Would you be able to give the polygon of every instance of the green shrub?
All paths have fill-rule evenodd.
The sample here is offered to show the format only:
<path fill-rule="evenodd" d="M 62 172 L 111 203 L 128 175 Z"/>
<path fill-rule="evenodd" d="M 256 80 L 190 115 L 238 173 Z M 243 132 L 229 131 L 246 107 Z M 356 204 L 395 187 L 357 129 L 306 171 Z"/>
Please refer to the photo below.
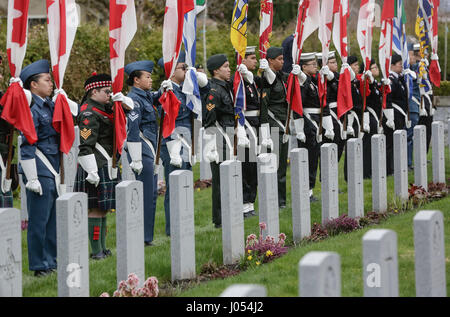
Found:
<path fill-rule="evenodd" d="M 441 81 L 441 84 L 439 88 L 437 87 L 433 87 L 433 94 L 436 96 L 450 96 L 450 81 Z"/>

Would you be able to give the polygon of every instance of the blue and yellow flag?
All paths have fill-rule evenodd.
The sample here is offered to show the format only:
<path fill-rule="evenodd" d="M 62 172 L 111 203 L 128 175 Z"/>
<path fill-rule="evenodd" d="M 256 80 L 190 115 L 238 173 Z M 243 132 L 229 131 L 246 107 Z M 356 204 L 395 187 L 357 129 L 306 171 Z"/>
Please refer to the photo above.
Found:
<path fill-rule="evenodd" d="M 247 20 L 248 4 L 248 0 L 235 0 L 235 2 L 232 16 L 230 37 L 232 45 L 241 57 L 245 59 L 245 55 L 247 44 Z"/>

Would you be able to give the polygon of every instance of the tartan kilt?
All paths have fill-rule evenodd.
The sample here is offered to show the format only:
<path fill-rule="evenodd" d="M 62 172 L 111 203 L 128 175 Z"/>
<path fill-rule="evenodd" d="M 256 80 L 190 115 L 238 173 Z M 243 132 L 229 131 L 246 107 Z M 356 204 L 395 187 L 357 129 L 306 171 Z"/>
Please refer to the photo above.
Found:
<path fill-rule="evenodd" d="M 119 171 L 117 177 L 114 181 L 109 178 L 107 165 L 97 171 L 100 178 L 100 181 L 97 187 L 86 180 L 87 174 L 79 164 L 78 165 L 74 186 L 73 192 L 84 192 L 88 194 L 88 208 L 97 208 L 104 211 L 107 211 L 111 209 L 115 209 L 115 186 L 120 182 L 121 178 L 120 172 Z"/>
<path fill-rule="evenodd" d="M 0 208 L 12 208 L 13 206 L 13 195 L 11 190 L 5 193 L 3 193 L 0 189 Z"/>

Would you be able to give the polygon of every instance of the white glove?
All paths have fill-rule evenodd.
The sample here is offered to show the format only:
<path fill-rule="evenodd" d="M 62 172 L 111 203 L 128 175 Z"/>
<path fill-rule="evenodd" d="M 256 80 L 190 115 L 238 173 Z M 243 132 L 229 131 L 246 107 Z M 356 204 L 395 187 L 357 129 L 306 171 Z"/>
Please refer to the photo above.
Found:
<path fill-rule="evenodd" d="M 26 97 L 28 105 L 31 105 L 32 98 L 32 94 L 30 90 L 23 88 L 23 83 L 20 77 L 11 77 L 9 83 L 11 85 L 17 82 L 22 87 Z"/>
<path fill-rule="evenodd" d="M 2 173 L 1 178 L 1 190 L 4 194 L 10 191 L 11 189 L 11 187 L 12 179 L 6 179 L 6 175 L 3 175 L 6 173 Z"/>
<path fill-rule="evenodd" d="M 241 64 L 237 66 L 237 71 L 240 72 L 244 79 L 251 84 L 253 84 L 254 80 L 254 77 L 252 72 L 248 71 L 248 70 L 246 66 L 247 65 Z"/>
<path fill-rule="evenodd" d="M 416 72 L 413 71 L 409 68 L 407 68 L 403 70 L 403 74 L 405 75 L 409 75 L 415 80 L 417 79 L 417 75 Z"/>
<path fill-rule="evenodd" d="M 260 69 L 265 70 L 269 69 L 269 65 L 267 59 L 260 59 L 259 64 L 260 62 Z"/>
<path fill-rule="evenodd" d="M 382 84 L 386 86 L 390 86 L 391 84 L 391 80 L 388 78 L 382 78 L 381 83 L 382 81 Z"/>
<path fill-rule="evenodd" d="M 351 77 L 351 81 L 353 81 L 354 80 L 356 76 L 353 70 L 348 63 L 343 63 L 341 67 L 341 69 L 349 68 L 347 69 L 349 70 Z"/>
<path fill-rule="evenodd" d="M 210 133 L 204 132 L 203 138 L 204 146 L 203 153 L 205 160 L 205 161 L 209 163 L 214 161 L 219 164 L 219 155 L 217 151 L 216 140 L 216 135 L 214 132 Z"/>
<path fill-rule="evenodd" d="M 430 116 L 434 116 L 435 110 L 435 109 L 432 105 L 430 111 Z"/>
<path fill-rule="evenodd" d="M 369 133 L 370 133 L 370 113 L 368 112 L 364 112 L 363 117 L 364 115 L 364 124 L 363 128 L 364 132 Z"/>
<path fill-rule="evenodd" d="M 98 174 L 98 169 L 94 154 L 88 154 L 90 155 L 80 156 L 78 157 L 78 161 L 81 166 L 88 174 L 86 178 L 87 181 L 97 187 L 100 181 L 100 178 Z"/>
<path fill-rule="evenodd" d="M 422 61 L 420 62 L 423 62 L 426 66 L 427 68 L 429 65 L 429 63 L 427 59 L 425 58 L 420 60 Z"/>
<path fill-rule="evenodd" d="M 394 113 L 394 109 L 392 108 L 388 109 L 384 109 L 383 112 L 387 120 L 386 125 L 386 126 L 392 129 L 393 130 L 395 130 Z"/>
<path fill-rule="evenodd" d="M 328 66 L 326 65 L 321 68 L 320 73 L 322 76 L 326 76 L 328 81 L 330 81 L 334 79 L 334 73 L 330 71 Z"/>
<path fill-rule="evenodd" d="M 266 123 L 261 125 L 260 129 L 261 135 L 260 133 L 261 145 L 267 148 L 268 149 L 273 149 L 273 142 L 270 136 L 270 128 L 269 123 Z"/>
<path fill-rule="evenodd" d="M 37 193 L 42 196 L 43 193 L 41 185 L 38 179 L 37 172 L 36 163 L 35 159 L 29 159 L 27 160 L 21 160 L 20 163 L 22 167 L 24 173 L 27 179 L 26 188 L 27 189 L 33 192 Z"/>
<path fill-rule="evenodd" d="M 134 104 L 133 100 L 129 97 L 124 96 L 120 91 L 112 96 L 112 101 L 117 102 L 115 101 L 119 101 L 123 104 L 121 105 L 128 110 L 133 110 L 134 108 Z"/>
<path fill-rule="evenodd" d="M 173 86 L 171 81 L 169 80 L 164 80 L 161 84 L 161 88 L 166 91 L 171 90 L 173 90 Z"/>
<path fill-rule="evenodd" d="M 426 107 L 421 107 L 420 110 L 420 116 L 426 116 L 424 117 L 428 116 L 428 114 L 425 108 Z"/>
<path fill-rule="evenodd" d="M 362 78 L 364 81 L 367 77 L 369 79 L 369 83 L 373 84 L 372 83 L 374 82 L 374 78 L 372 72 L 369 70 L 368 70 L 364 72 Z"/>
<path fill-rule="evenodd" d="M 75 102 L 69 99 L 66 93 L 63 89 L 55 89 L 54 91 L 54 95 L 52 99 L 54 103 L 56 101 L 58 94 L 62 94 L 66 99 L 68 103 L 69 107 L 70 110 L 73 116 L 77 116 L 78 112 L 78 104 Z"/>
<path fill-rule="evenodd" d="M 293 75 L 297 75 L 298 76 L 300 74 L 301 70 L 300 66 L 297 64 L 293 64 L 293 67 L 291 72 Z"/>
<path fill-rule="evenodd" d="M 306 136 L 304 132 L 304 118 L 300 118 L 295 120 L 294 121 L 294 125 L 296 136 L 296 137 L 300 142 L 305 143 L 306 141 Z"/>
<path fill-rule="evenodd" d="M 238 123 L 237 132 L 236 130 L 238 142 L 238 146 L 248 148 L 250 147 L 250 142 L 247 136 L 245 128 L 239 124 Z"/>
<path fill-rule="evenodd" d="M 166 143 L 168 150 L 170 158 L 170 164 L 176 167 L 181 167 L 183 162 L 183 161 L 180 154 L 182 145 L 181 140 L 177 138 L 177 139 L 170 141 Z"/>
<path fill-rule="evenodd" d="M 128 152 L 130 155 L 132 161 L 130 165 L 131 169 L 139 175 L 142 171 L 143 167 L 142 160 L 142 146 L 141 142 L 127 142 Z"/>
<path fill-rule="evenodd" d="M 264 70 L 264 76 L 270 85 L 275 81 L 276 77 L 275 73 L 270 69 L 268 62 L 266 59 L 261 59 L 260 62 L 260 69 Z"/>
<path fill-rule="evenodd" d="M 195 72 L 197 79 L 198 84 L 200 88 L 201 88 L 205 87 L 208 83 L 208 79 L 206 74 L 202 72 L 197 72 L 195 68 L 194 67 L 190 67 L 195 70 Z"/>
<path fill-rule="evenodd" d="M 332 141 L 334 138 L 335 137 L 333 125 L 332 118 L 331 116 L 324 116 L 323 119 L 322 124 L 323 122 L 323 127 L 325 130 L 325 137 Z"/>
<path fill-rule="evenodd" d="M 285 133 L 284 133 L 282 138 L 282 142 L 283 144 L 288 142 L 289 140 L 289 135 Z"/>

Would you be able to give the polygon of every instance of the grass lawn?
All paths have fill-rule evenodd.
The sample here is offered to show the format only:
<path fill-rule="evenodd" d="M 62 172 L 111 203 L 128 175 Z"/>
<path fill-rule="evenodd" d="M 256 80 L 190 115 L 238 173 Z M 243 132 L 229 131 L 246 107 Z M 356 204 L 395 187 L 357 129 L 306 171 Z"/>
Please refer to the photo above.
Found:
<path fill-rule="evenodd" d="M 234 283 L 253 283 L 262 284 L 267 287 L 269 296 L 298 296 L 298 262 L 304 254 L 312 250 L 334 251 L 340 254 L 342 269 L 342 296 L 363 296 L 362 267 L 362 236 L 368 229 L 377 228 L 373 226 L 350 233 L 333 237 L 321 242 L 291 248 L 287 254 L 271 263 L 243 272 L 239 275 L 222 280 L 215 280 L 196 284 L 192 283 L 189 288 L 176 287 L 168 294 L 174 296 L 217 296 L 228 286 Z M 211 188 L 194 192 L 196 260 L 197 274 L 204 263 L 211 262 L 222 265 L 221 230 L 214 228 L 211 218 Z M 418 210 L 414 210 L 388 219 L 377 227 L 396 230 L 398 236 L 400 296 L 415 296 L 414 275 L 414 251 L 412 225 L 412 219 Z M 159 196 L 157 203 L 154 246 L 145 248 L 145 266 L 146 276 L 157 276 L 161 288 L 170 281 L 171 276 L 170 247 L 170 239 L 165 236 L 164 225 L 163 197 Z M 110 213 L 108 217 L 107 247 L 112 250 L 113 256 L 101 261 L 90 260 L 90 295 L 95 297 L 106 291 L 112 294 L 116 287 L 116 263 L 115 240 L 116 236 L 115 213 Z M 22 233 L 23 257 L 23 296 L 57 296 L 57 274 L 36 279 L 28 269 L 26 231 Z M 450 197 L 423 206 L 419 209 L 436 209 L 444 212 L 446 239 L 447 271 L 447 287 L 450 291 L 449 257 L 450 253 L 450 219 Z M 286 245 L 292 245 L 292 216 L 290 206 L 290 177 L 288 168 L 287 189 L 287 208 L 280 211 L 280 231 L 287 235 Z M 347 213 L 347 187 L 343 175 L 343 157 L 339 169 L 339 186 L 343 193 L 339 195 L 339 214 Z M 317 182 L 314 192 L 319 201 L 311 204 L 311 222 L 321 222 L 320 182 Z M 250 234 L 259 232 L 258 217 L 252 217 L 245 220 L 245 237 Z M 365 212 L 370 211 L 372 207 L 371 196 L 371 180 L 364 180 Z M 394 201 L 394 178 L 390 176 L 387 181 L 388 203 L 392 205 Z M 446 180 L 450 175 L 450 162 L 448 150 L 446 147 Z M 194 180 L 199 179 L 199 164 L 194 169 Z M 428 180 L 432 180 L 431 164 L 428 165 Z M 414 174 L 409 172 L 409 183 L 414 182 Z M 19 207 L 20 201 L 15 201 L 15 207 Z M 428 159 L 431 160 L 431 148 Z"/>

